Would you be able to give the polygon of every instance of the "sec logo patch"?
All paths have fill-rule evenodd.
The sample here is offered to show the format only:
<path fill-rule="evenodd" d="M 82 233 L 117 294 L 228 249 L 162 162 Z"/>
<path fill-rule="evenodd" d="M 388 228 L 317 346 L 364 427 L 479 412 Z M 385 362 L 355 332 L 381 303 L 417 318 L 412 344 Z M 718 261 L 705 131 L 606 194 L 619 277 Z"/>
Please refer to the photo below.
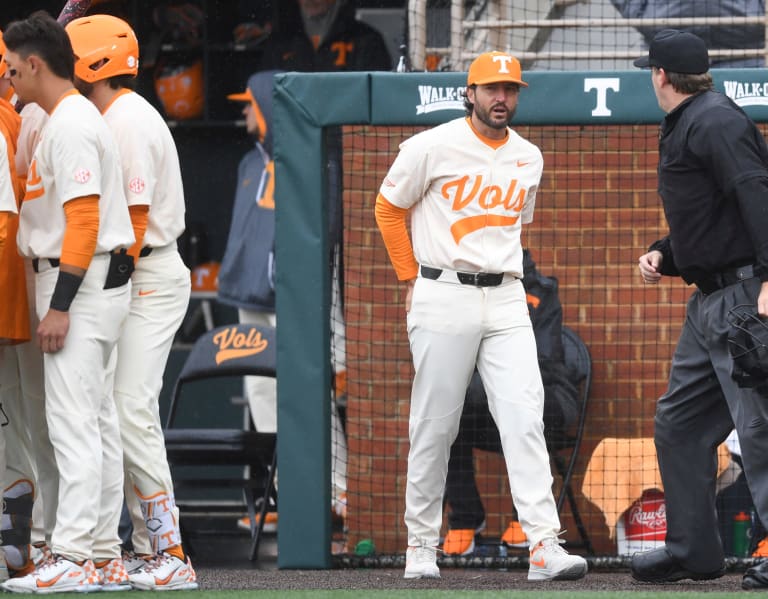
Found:
<path fill-rule="evenodd" d="M 91 174 L 89 170 L 82 168 L 75 171 L 74 176 L 74 180 L 79 183 L 83 184 L 88 182 L 91 178 Z"/>
<path fill-rule="evenodd" d="M 129 188 L 132 193 L 136 194 L 140 194 L 144 191 L 145 187 L 145 182 L 139 177 L 133 177 L 129 182 Z"/>

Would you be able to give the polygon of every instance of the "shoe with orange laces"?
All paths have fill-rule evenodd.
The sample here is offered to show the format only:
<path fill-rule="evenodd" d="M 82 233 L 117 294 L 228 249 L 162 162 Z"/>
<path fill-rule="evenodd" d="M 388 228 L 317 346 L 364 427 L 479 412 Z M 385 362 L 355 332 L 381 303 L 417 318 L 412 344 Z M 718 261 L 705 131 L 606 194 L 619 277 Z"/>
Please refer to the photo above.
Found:
<path fill-rule="evenodd" d="M 266 533 L 275 533 L 277 530 L 278 516 L 278 512 L 267 512 L 265 518 L 264 524 L 262 531 Z M 251 520 L 247 515 L 238 520 L 238 528 L 251 532 Z M 255 514 L 255 523 L 258 524 L 260 514 Z"/>
<path fill-rule="evenodd" d="M 763 558 L 768 557 L 768 537 L 764 537 L 758 544 L 755 550 L 752 554 L 752 557 L 757 558 Z"/>
<path fill-rule="evenodd" d="M 527 548 L 529 545 L 528 540 L 519 522 L 517 521 L 510 521 L 508 526 L 501 538 L 501 543 L 507 547 L 522 548 Z"/>
<path fill-rule="evenodd" d="M 568 554 L 560 545 L 560 540 L 554 537 L 550 537 L 539 542 L 530 550 L 528 580 L 542 581 L 553 580 L 576 580 L 585 576 L 588 568 L 586 560 L 582 557 Z"/>
<path fill-rule="evenodd" d="M 86 560 L 80 563 L 68 559 L 59 555 L 55 555 L 32 573 L 22 577 L 12 578 L 1 585 L 4 591 L 19 593 L 31 593 L 42 594 L 72 592 L 90 592 L 100 590 L 99 576 L 92 561 Z"/>
<path fill-rule="evenodd" d="M 475 546 L 475 529 L 450 529 L 447 533 L 444 539 L 443 546 L 443 552 L 445 555 L 460 556 L 465 556 L 473 553 Z"/>
<path fill-rule="evenodd" d="M 101 586 L 100 590 L 109 592 L 114 591 L 126 591 L 132 589 L 127 571 L 121 557 L 108 560 L 98 561 L 94 562 L 98 573 Z"/>
<path fill-rule="evenodd" d="M 172 590 L 194 590 L 198 588 L 197 578 L 188 556 L 185 562 L 169 553 L 162 552 L 152 558 L 141 570 L 129 575 L 130 582 L 133 587 L 140 590 L 155 590 L 159 591 Z"/>
<path fill-rule="evenodd" d="M 484 520 L 476 529 L 450 529 L 447 533 L 443 541 L 443 553 L 447 555 L 460 556 L 470 555 L 475 550 L 475 537 L 486 528 L 486 523 Z"/>

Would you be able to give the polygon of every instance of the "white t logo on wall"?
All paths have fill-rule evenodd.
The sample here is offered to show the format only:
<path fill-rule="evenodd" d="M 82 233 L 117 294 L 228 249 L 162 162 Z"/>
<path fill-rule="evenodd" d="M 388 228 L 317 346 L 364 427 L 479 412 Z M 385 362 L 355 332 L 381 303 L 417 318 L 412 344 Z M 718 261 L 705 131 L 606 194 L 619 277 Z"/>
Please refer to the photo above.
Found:
<path fill-rule="evenodd" d="M 607 117 L 611 116 L 612 112 L 607 106 L 607 89 L 618 92 L 620 88 L 620 78 L 585 78 L 584 83 L 584 92 L 586 93 L 592 90 L 597 90 L 597 99 L 595 108 L 591 111 L 591 115 L 595 117 Z"/>
<path fill-rule="evenodd" d="M 509 73 L 507 66 L 513 59 L 509 56 L 501 55 L 492 56 L 492 60 L 496 63 L 500 63 L 499 73 Z"/>

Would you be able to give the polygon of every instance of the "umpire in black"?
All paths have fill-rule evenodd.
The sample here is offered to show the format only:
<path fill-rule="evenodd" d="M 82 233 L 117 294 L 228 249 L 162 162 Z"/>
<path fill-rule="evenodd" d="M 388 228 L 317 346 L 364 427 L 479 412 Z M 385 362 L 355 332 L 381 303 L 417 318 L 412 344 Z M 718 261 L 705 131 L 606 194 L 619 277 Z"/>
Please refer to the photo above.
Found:
<path fill-rule="evenodd" d="M 768 522 L 768 394 L 765 387 L 741 387 L 733 377 L 735 364 L 729 352 L 730 311 L 737 306 L 749 306 L 761 320 L 768 316 L 768 146 L 750 118 L 727 97 L 714 91 L 705 43 L 694 34 L 668 29 L 655 35 L 647 56 L 637 59 L 634 66 L 650 68 L 652 83 L 660 107 L 667 113 L 661 125 L 659 141 L 658 187 L 669 227 L 668 236 L 652 244 L 648 252 L 639 258 L 639 270 L 645 283 L 658 283 L 662 275 L 677 276 L 698 288 L 689 299 L 686 318 L 673 358 L 668 388 L 657 404 L 655 420 L 655 442 L 665 494 L 668 528 L 665 547 L 633 555 L 631 567 L 634 579 L 653 583 L 717 578 L 724 573 L 724 552 L 719 536 L 715 505 L 716 449 L 735 425 L 741 442 L 744 468 L 757 512 L 762 522 Z M 768 588 L 768 561 L 746 571 L 741 585 L 745 588 Z"/>

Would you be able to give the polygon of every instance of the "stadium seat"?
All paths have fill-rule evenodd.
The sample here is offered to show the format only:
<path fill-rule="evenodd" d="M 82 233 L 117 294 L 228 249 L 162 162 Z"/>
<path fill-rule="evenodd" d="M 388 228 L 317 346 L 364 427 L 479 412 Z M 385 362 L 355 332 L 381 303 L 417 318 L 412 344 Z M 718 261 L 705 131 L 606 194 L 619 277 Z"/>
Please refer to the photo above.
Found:
<path fill-rule="evenodd" d="M 245 424 L 240 428 L 184 428 L 177 426 L 177 415 L 183 412 L 182 399 L 194 397 L 191 393 L 183 394 L 184 386 L 194 381 L 224 377 L 240 377 L 248 375 L 276 377 L 276 356 L 275 331 L 273 327 L 244 324 L 230 324 L 217 327 L 201 335 L 193 345 L 177 379 L 172 394 L 164 432 L 168 460 L 174 471 L 174 483 L 177 488 L 185 487 L 241 488 L 251 522 L 251 537 L 250 560 L 256 559 L 266 513 L 276 509 L 276 494 L 274 481 L 276 469 L 276 434 L 255 432 L 251 424 Z M 242 476 L 183 476 L 179 466 L 216 466 L 212 470 L 216 472 L 227 470 L 222 466 L 244 466 Z M 223 397 L 207 397 L 208 401 L 221 402 Z M 257 507 L 261 515 L 255 518 Z M 196 467 L 192 472 L 200 472 Z"/>
<path fill-rule="evenodd" d="M 573 380 L 578 383 L 580 390 L 579 415 L 575 426 L 571 430 L 557 431 L 547 437 L 548 447 L 552 460 L 561 479 L 561 485 L 556 503 L 559 514 L 567 498 L 578 531 L 581 538 L 581 543 L 569 543 L 569 546 L 583 547 L 589 555 L 594 555 L 594 550 L 580 513 L 572 486 L 572 480 L 582 441 L 591 385 L 591 358 L 587 346 L 577 333 L 566 326 L 562 326 L 562 337 L 565 363 Z"/>

